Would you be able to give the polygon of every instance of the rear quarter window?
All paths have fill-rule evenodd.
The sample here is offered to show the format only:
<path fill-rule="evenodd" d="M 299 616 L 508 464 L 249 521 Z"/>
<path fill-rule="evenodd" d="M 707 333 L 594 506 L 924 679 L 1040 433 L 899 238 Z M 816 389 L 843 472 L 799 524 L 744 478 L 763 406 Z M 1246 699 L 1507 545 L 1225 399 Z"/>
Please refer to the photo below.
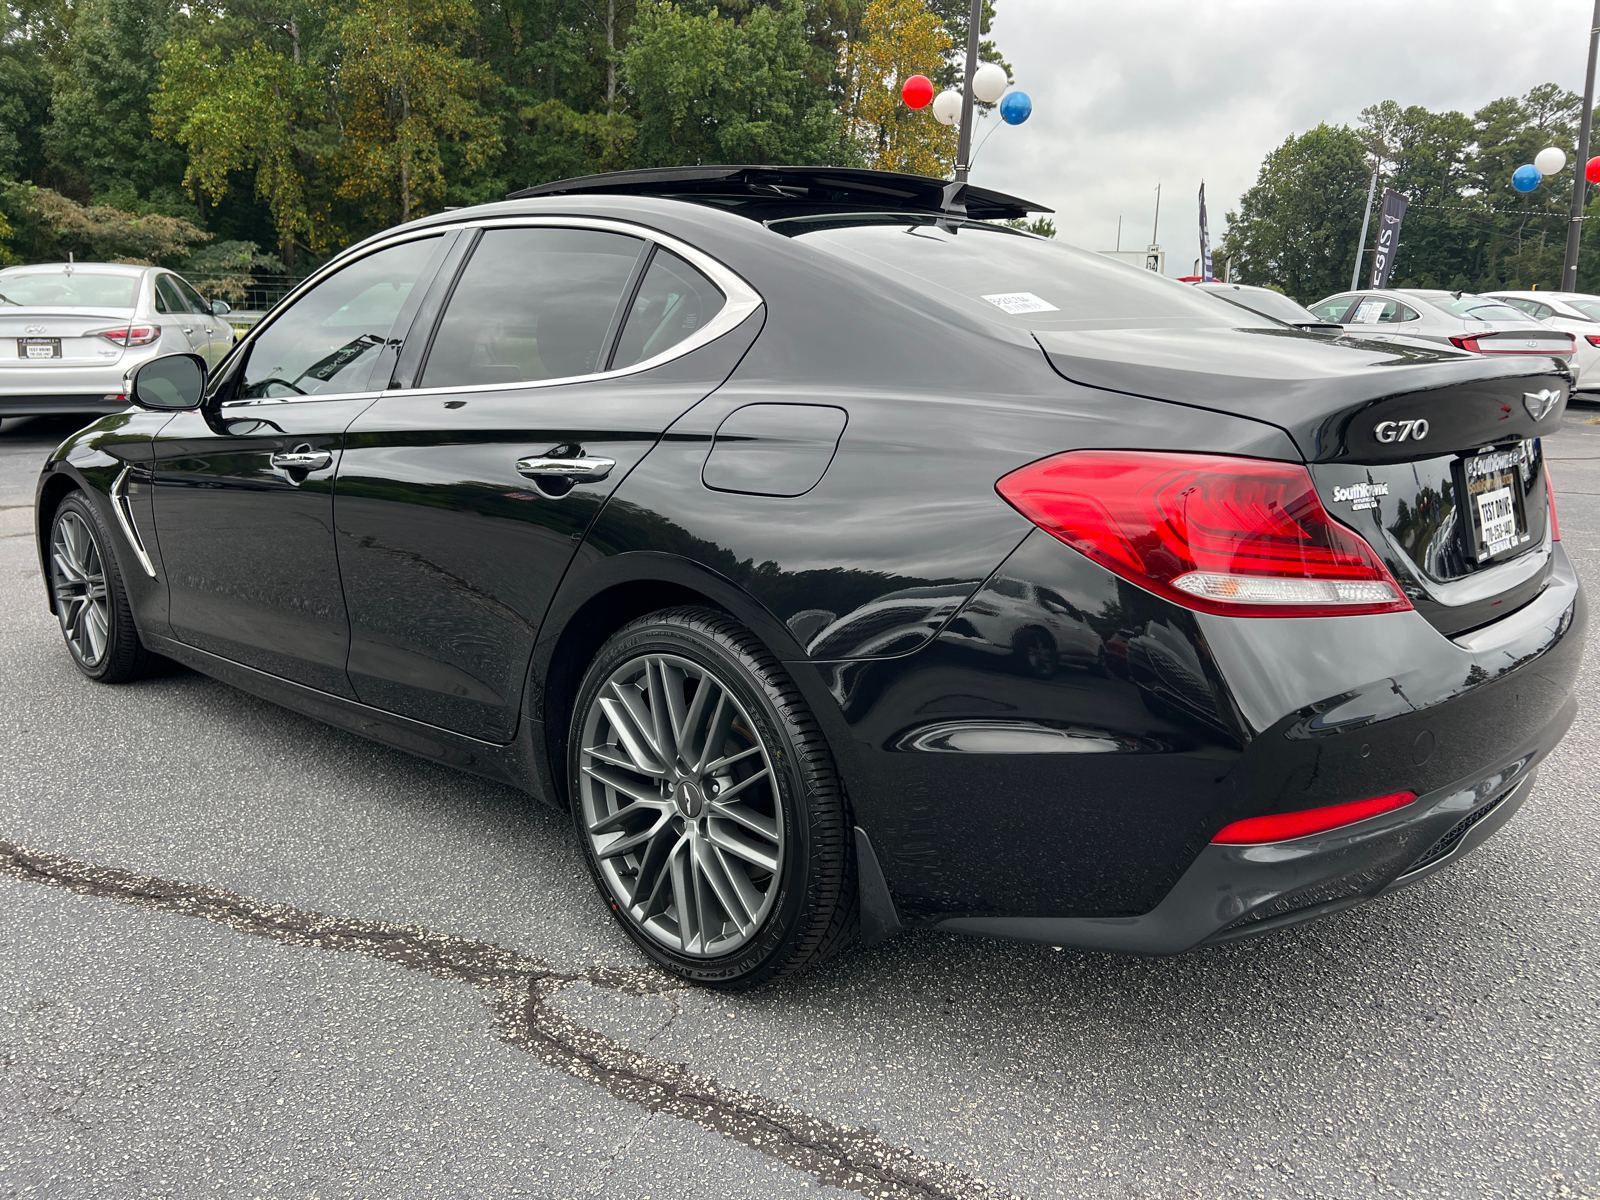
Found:
<path fill-rule="evenodd" d="M 1245 309 L 1222 305 L 1191 287 L 1083 250 L 978 222 L 965 222 L 946 229 L 933 218 L 896 217 L 852 224 L 838 218 L 809 224 L 804 218 L 772 223 L 774 228 L 815 248 L 882 275 L 886 286 L 928 295 L 993 322 L 1008 322 L 1027 329 L 1062 330 L 1151 327 L 1281 327 Z"/>

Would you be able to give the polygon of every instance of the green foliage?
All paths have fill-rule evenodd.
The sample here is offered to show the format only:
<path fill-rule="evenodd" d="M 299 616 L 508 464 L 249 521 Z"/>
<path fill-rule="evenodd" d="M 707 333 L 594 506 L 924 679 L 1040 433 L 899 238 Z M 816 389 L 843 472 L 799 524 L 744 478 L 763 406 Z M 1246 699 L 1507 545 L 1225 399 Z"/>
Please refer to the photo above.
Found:
<path fill-rule="evenodd" d="M 1386 186 L 1407 195 L 1409 203 L 1391 282 L 1396 286 L 1476 291 L 1560 285 L 1575 163 L 1528 195 L 1511 187 L 1511 173 L 1548 145 L 1562 147 L 1573 161 L 1581 98 L 1550 83 L 1521 96 L 1496 99 L 1469 116 L 1386 101 L 1363 110 L 1359 130 L 1322 128 L 1290 141 L 1267 157 L 1256 184 L 1229 217 L 1220 255 L 1234 257 L 1234 274 L 1240 281 L 1278 286 L 1307 304 L 1348 287 L 1369 179 L 1375 170 L 1379 196 Z M 1579 275 L 1580 287 L 1600 284 L 1600 227 L 1586 221 Z M 1375 215 L 1362 261 L 1360 283 L 1369 280 Z"/>
<path fill-rule="evenodd" d="M 830 96 L 809 71 L 813 54 L 801 0 L 756 6 L 742 22 L 722 16 L 715 7 L 701 14 L 664 0 L 648 0 L 640 6 L 621 65 L 622 76 L 639 114 L 631 147 L 635 165 L 652 166 L 692 163 L 828 163 L 841 151 L 840 123 Z"/>
<path fill-rule="evenodd" d="M 1054 221 L 1048 217 L 1039 217 L 1031 220 L 1024 218 L 1017 218 L 1003 222 L 1007 227 L 1025 231 L 1046 238 L 1054 238 L 1058 232 Z"/>
<path fill-rule="evenodd" d="M 260 274 L 280 274 L 284 272 L 284 264 L 277 256 L 262 252 L 255 242 L 230 240 L 212 243 L 197 250 L 184 259 L 171 265 L 193 283 L 209 298 L 219 298 L 237 306 L 244 301 L 252 284 Z"/>
<path fill-rule="evenodd" d="M 1234 278 L 1244 283 L 1276 285 L 1300 300 L 1318 299 L 1347 285 L 1350 259 L 1358 239 L 1368 177 L 1362 140 L 1350 129 L 1321 125 L 1300 136 L 1292 136 L 1266 158 L 1256 184 L 1242 196 L 1239 213 L 1228 214 L 1229 229 L 1222 243 L 1222 256 L 1232 258 Z"/>
<path fill-rule="evenodd" d="M 212 236 L 186 219 L 158 213 L 137 214 L 107 205 L 83 205 L 50 189 L 11 184 L 1 206 L 20 217 L 15 235 L 30 261 L 65 259 L 69 252 L 84 261 L 113 261 L 163 265 L 188 257 L 195 247 Z"/>

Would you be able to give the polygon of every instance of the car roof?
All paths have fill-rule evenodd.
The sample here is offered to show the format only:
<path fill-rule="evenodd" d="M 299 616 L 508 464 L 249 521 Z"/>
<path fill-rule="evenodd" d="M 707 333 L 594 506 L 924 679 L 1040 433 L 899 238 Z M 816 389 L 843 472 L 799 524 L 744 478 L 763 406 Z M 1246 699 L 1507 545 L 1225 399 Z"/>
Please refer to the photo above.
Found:
<path fill-rule="evenodd" d="M 563 179 L 510 192 L 505 199 L 592 194 L 647 196 L 708 205 L 762 221 L 802 215 L 841 212 L 942 212 L 947 181 L 924 176 L 856 168 L 801 166 L 714 165 L 710 166 L 650 168 Z M 1055 211 L 1041 204 L 968 184 L 963 196 L 969 218 L 984 220 L 1013 219 Z"/>
<path fill-rule="evenodd" d="M 7 275 L 38 274 L 63 271 L 69 268 L 73 270 L 90 269 L 97 274 L 113 274 L 140 275 L 155 268 L 143 265 L 120 263 L 83 262 L 70 262 L 48 263 L 6 267 L 0 272 Z"/>

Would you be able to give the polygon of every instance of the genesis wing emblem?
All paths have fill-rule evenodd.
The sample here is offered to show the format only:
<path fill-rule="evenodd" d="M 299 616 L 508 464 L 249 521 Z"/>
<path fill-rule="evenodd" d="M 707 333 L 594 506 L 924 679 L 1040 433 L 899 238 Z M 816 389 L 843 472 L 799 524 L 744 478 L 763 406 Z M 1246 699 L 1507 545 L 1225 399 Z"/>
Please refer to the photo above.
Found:
<path fill-rule="evenodd" d="M 1553 389 L 1544 389 L 1538 392 L 1523 393 L 1523 405 L 1535 421 L 1541 420 L 1549 414 L 1561 399 L 1561 391 Z"/>

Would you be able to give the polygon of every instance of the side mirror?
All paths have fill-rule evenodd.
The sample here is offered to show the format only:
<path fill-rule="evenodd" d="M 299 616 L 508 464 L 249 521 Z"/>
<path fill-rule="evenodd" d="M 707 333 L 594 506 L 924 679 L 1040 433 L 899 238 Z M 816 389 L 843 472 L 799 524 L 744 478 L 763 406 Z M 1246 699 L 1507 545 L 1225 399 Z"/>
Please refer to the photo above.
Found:
<path fill-rule="evenodd" d="M 133 372 L 130 397 L 135 405 L 148 410 L 169 411 L 197 408 L 203 400 L 207 375 L 204 359 L 194 354 L 176 354 L 156 358 L 143 364 Z"/>
<path fill-rule="evenodd" d="M 225 301 L 218 299 L 210 300 L 210 309 L 212 314 L 216 316 L 224 316 L 231 312 L 231 306 Z"/>

